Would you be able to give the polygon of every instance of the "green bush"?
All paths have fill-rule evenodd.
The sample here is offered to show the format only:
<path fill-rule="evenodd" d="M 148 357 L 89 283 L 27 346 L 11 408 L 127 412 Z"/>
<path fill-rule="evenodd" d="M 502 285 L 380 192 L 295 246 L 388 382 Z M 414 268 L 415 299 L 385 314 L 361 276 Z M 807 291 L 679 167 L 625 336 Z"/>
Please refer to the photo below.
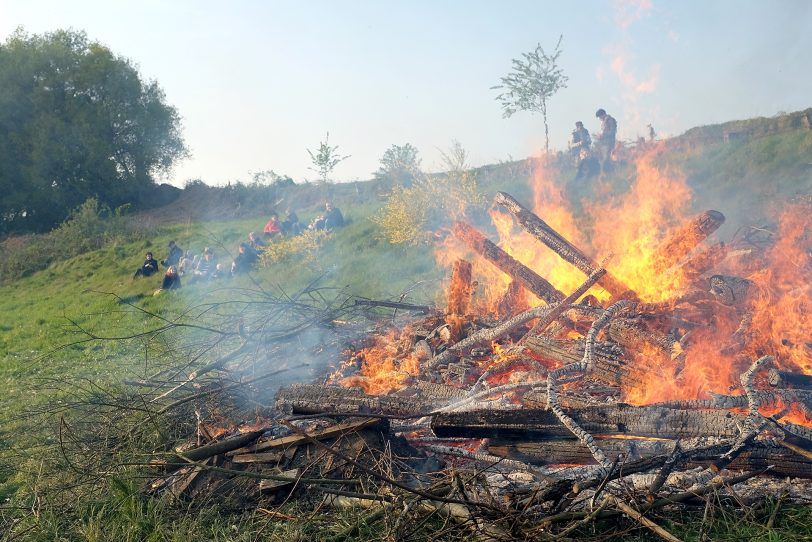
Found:
<path fill-rule="evenodd" d="M 44 269 L 53 262 L 62 261 L 86 252 L 98 249 L 116 243 L 143 240 L 153 233 L 149 227 L 140 224 L 126 215 L 130 205 L 125 205 L 113 210 L 105 205 L 100 205 L 96 198 L 90 198 L 72 212 L 70 217 L 63 223 L 47 234 L 36 234 L 5 240 L 0 251 L 0 283 L 29 275 L 36 271 Z"/>

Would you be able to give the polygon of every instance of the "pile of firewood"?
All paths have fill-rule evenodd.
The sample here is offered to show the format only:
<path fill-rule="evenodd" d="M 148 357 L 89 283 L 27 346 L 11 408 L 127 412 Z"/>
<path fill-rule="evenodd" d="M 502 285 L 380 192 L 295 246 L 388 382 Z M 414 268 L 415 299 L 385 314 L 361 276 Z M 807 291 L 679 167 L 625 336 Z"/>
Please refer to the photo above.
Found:
<path fill-rule="evenodd" d="M 418 359 L 419 373 L 399 374 L 393 392 L 377 396 L 363 391 L 364 350 L 320 383 L 297 384 L 280 389 L 263 425 L 176 452 L 177 460 L 161 460 L 162 473 L 147 490 L 189 497 L 204 492 L 232 492 L 254 504 L 268 497 L 317 494 L 334 506 L 365 506 L 374 514 L 440 513 L 492 541 L 537 536 L 563 536 L 589 521 L 624 514 L 668 540 L 676 539 L 647 517 L 651 511 L 726 490 L 736 484 L 740 498 L 749 486 L 762 493 L 766 479 L 792 478 L 796 497 L 804 494 L 812 477 L 812 428 L 782 421 L 791 411 L 808 417 L 812 403 L 812 376 L 780 370 L 768 354 L 743 362 L 739 389 L 701 399 L 634 406 L 621 402 L 625 388 L 643 386 L 646 367 L 640 365 L 640 351 L 645 351 L 664 378 L 679 379 L 690 334 L 698 319 L 712 323 L 716 309 L 735 312 L 741 323 L 724 348 L 740 348 L 751 316 L 746 301 L 753 285 L 744 278 L 709 274 L 731 250 L 723 244 L 697 248 L 724 220 L 722 213 L 707 210 L 664 239 L 654 261 L 664 273 L 676 264 L 700 286 L 678 299 L 656 304 L 641 303 L 633 290 L 510 196 L 498 192 L 495 202 L 508 210 L 526 231 L 587 276 L 582 286 L 567 294 L 516 260 L 467 223 L 456 222 L 452 232 L 471 249 L 512 278 L 498 321 L 470 314 L 474 288 L 470 263 L 460 259 L 455 265 L 446 310 L 388 302 L 380 305 L 424 314 L 399 329 L 393 362 Z M 522 295 L 525 289 L 546 304 L 514 314 L 510 300 Z M 596 284 L 612 295 L 605 307 L 587 292 Z"/>

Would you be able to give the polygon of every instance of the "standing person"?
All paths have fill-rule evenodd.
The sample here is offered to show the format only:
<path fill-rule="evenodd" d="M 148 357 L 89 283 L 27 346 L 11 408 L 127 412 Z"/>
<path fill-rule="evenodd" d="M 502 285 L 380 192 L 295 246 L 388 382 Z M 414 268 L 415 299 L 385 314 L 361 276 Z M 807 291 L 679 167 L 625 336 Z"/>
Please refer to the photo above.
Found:
<path fill-rule="evenodd" d="M 583 150 L 589 151 L 591 144 L 591 138 L 589 133 L 580 120 L 575 123 L 576 128 L 572 133 L 572 137 L 570 147 L 573 157 L 578 158 Z"/>
<path fill-rule="evenodd" d="M 177 266 L 179 263 L 183 255 L 183 250 L 177 246 L 174 240 L 168 242 L 169 253 L 165 259 L 160 262 L 164 267 Z"/>
<path fill-rule="evenodd" d="M 146 252 L 145 256 L 145 260 L 141 267 L 137 269 L 133 275 L 133 279 L 141 276 L 148 277 L 158 272 L 159 271 L 158 262 L 154 258 L 152 252 Z"/>
<path fill-rule="evenodd" d="M 600 119 L 602 132 L 600 138 L 598 155 L 601 165 L 601 171 L 604 173 L 611 168 L 611 156 L 616 144 L 617 124 L 616 120 L 611 116 L 607 114 L 603 108 L 597 110 L 596 117 Z"/>

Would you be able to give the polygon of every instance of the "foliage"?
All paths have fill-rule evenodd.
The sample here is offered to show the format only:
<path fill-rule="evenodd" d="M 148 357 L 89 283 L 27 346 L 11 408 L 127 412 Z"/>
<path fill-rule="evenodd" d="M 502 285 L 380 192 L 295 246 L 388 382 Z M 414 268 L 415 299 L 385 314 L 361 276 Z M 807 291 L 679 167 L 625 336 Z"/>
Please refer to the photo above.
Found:
<path fill-rule="evenodd" d="M 47 230 L 64 220 L 71 210 L 89 197 L 97 197 L 101 203 L 112 207 L 141 201 L 153 187 L 155 176 L 166 173 L 178 158 L 185 156 L 186 150 L 180 132 L 180 118 L 176 110 L 165 103 L 164 93 L 155 81 L 143 81 L 130 60 L 114 55 L 107 47 L 88 39 L 84 33 L 62 30 L 42 35 L 29 35 L 18 29 L 0 47 L 0 188 L 4 196 L 0 202 L 0 233 Z"/>
<path fill-rule="evenodd" d="M 16 239 L 10 239 L 3 243 L 2 258 L 0 258 L 0 283 L 21 277 L 45 268 L 51 263 L 65 260 L 86 252 L 98 249 L 116 243 L 144 239 L 150 232 L 150 228 L 126 216 L 128 204 L 112 210 L 107 206 L 99 203 L 97 199 L 90 198 L 72 212 L 69 218 L 50 233 L 29 235 Z"/>
<path fill-rule="evenodd" d="M 329 146 L 329 133 L 328 131 L 324 142 L 321 141 L 318 149 L 315 154 L 308 148 L 307 151 L 314 166 L 309 168 L 319 174 L 321 182 L 325 183 L 329 182 L 329 177 L 336 165 L 350 157 L 350 155 L 338 155 L 338 146 Z"/>
<path fill-rule="evenodd" d="M 424 231 L 438 227 L 450 217 L 462 215 L 468 206 L 484 203 L 484 198 L 478 191 L 476 178 L 467 161 L 467 153 L 458 141 L 454 141 L 448 151 L 442 152 L 443 162 L 447 171 L 443 174 L 432 175 L 420 174 L 411 187 L 396 187 L 387 198 L 384 207 L 370 219 L 379 227 L 381 237 L 392 244 L 417 244 L 422 240 Z"/>
<path fill-rule="evenodd" d="M 563 39 L 563 34 L 559 39 L 552 53 L 548 54 L 539 43 L 534 51 L 522 54 L 523 59 L 512 59 L 513 71 L 506 76 L 501 78 L 501 84 L 493 87 L 503 91 L 496 98 L 502 105 L 504 118 L 508 118 L 518 111 L 541 112 L 545 129 L 545 151 L 549 154 L 549 129 L 547 119 L 547 108 L 549 99 L 559 90 L 566 87 L 568 78 L 557 64 L 562 51 L 560 47 Z"/>
<path fill-rule="evenodd" d="M 264 251 L 261 256 L 261 260 L 266 267 L 271 263 L 288 263 L 295 259 L 311 269 L 320 269 L 323 264 L 320 259 L 320 252 L 325 243 L 331 238 L 331 232 L 323 230 L 305 230 L 302 234 L 274 239 Z"/>
<path fill-rule="evenodd" d="M 257 186 L 266 186 L 270 185 L 275 186 L 293 186 L 295 183 L 291 177 L 286 175 L 280 175 L 272 170 L 262 170 L 264 171 L 252 172 L 252 185 Z"/>
<path fill-rule="evenodd" d="M 385 151 L 380 161 L 381 166 L 374 174 L 375 179 L 397 185 L 409 186 L 420 172 L 420 164 L 421 160 L 418 157 L 418 150 L 408 142 L 404 146 L 394 144 Z"/>

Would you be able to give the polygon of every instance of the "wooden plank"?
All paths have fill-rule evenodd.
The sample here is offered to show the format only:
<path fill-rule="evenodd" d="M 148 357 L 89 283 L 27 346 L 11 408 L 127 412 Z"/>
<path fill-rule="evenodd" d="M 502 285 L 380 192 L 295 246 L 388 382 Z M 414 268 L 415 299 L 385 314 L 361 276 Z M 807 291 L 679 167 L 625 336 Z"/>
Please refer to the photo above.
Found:
<path fill-rule="evenodd" d="M 351 432 L 355 432 L 365 428 L 372 427 L 382 422 L 379 418 L 363 418 L 343 422 L 327 428 L 307 433 L 312 437 L 318 440 L 321 440 L 338 437 Z M 308 439 L 304 435 L 293 434 L 288 436 L 265 440 L 260 441 L 253 445 L 235 450 L 225 454 L 228 456 L 234 456 L 244 454 L 255 454 L 259 452 L 274 449 L 285 448 L 307 443 Z"/>

